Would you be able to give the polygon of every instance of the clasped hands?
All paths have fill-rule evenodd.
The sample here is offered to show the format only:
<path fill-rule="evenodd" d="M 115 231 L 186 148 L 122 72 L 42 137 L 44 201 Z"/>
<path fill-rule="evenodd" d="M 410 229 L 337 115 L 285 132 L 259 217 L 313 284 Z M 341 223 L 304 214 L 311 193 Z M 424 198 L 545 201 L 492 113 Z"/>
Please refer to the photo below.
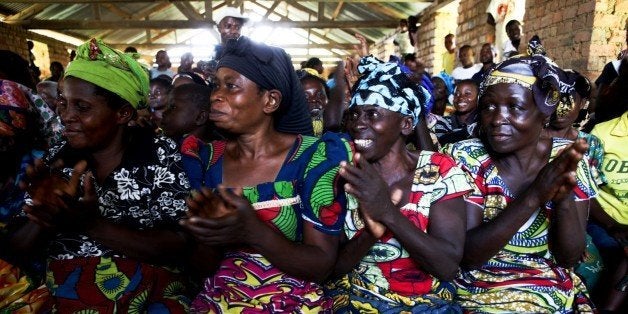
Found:
<path fill-rule="evenodd" d="M 255 228 L 260 226 L 262 222 L 257 217 L 255 211 L 248 200 L 242 196 L 242 188 L 229 189 L 219 184 L 216 192 L 204 187 L 199 190 L 193 191 L 186 201 L 188 207 L 187 218 L 180 220 L 180 224 L 186 229 L 201 243 L 211 246 L 236 245 L 249 243 L 249 238 L 255 236 Z"/>
<path fill-rule="evenodd" d="M 395 205 L 391 200 L 391 195 L 390 190 L 387 184 L 373 166 L 359 152 L 354 155 L 355 166 L 345 161 L 341 162 L 339 173 L 347 182 L 344 186 L 346 192 L 352 195 L 358 200 L 360 214 L 365 224 L 367 229 L 373 237 L 378 238 L 382 237 L 388 228 L 381 222 L 386 216 L 398 211 Z"/>
<path fill-rule="evenodd" d="M 20 183 L 20 187 L 27 191 L 33 200 L 22 208 L 29 219 L 45 228 L 60 231 L 76 232 L 85 230 L 91 227 L 99 217 L 98 200 L 94 186 L 94 177 L 91 171 L 87 171 L 87 161 L 79 161 L 73 168 L 72 174 L 68 181 L 59 170 L 63 167 L 63 162 L 59 160 L 51 166 L 46 165 L 39 159 L 32 165 L 27 166 L 25 180 Z"/>

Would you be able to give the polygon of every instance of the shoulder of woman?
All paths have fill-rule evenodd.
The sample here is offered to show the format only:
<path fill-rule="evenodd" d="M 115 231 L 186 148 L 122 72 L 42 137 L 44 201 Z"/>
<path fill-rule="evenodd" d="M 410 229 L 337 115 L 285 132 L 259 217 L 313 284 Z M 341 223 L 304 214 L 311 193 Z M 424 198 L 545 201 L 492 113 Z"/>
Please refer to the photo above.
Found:
<path fill-rule="evenodd" d="M 303 146 L 308 147 L 305 149 L 314 149 L 316 154 L 323 154 L 328 158 L 342 160 L 351 160 L 353 153 L 352 145 L 348 137 L 348 136 L 338 133 L 330 132 L 326 132 L 319 138 L 302 135 Z"/>
<path fill-rule="evenodd" d="M 455 161 L 462 155 L 476 155 L 479 153 L 486 152 L 484 145 L 480 139 L 474 138 L 465 140 L 454 143 L 449 143 L 444 145 L 440 150 L 441 153 L 451 156 Z"/>

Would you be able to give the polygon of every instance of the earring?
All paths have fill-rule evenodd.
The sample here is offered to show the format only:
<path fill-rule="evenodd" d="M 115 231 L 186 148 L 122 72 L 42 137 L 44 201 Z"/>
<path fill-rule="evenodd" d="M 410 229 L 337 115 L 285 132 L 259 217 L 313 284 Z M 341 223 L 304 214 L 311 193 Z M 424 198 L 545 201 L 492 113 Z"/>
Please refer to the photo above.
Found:
<path fill-rule="evenodd" d="M 545 129 L 548 128 L 550 123 L 549 122 L 545 122 L 543 125 L 544 130 Z"/>

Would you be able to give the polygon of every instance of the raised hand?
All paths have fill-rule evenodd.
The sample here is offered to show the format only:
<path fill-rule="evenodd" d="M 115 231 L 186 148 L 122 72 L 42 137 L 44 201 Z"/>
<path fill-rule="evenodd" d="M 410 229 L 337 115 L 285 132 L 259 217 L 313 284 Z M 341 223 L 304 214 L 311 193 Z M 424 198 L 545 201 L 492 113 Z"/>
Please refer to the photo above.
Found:
<path fill-rule="evenodd" d="M 195 190 L 191 192 L 191 195 L 186 202 L 188 206 L 188 217 L 197 216 L 204 218 L 218 218 L 223 217 L 233 212 L 235 210 L 226 206 L 227 205 L 218 194 L 203 186 L 199 191 Z"/>
<path fill-rule="evenodd" d="M 366 39 L 363 35 L 359 33 L 355 33 L 355 36 L 357 40 L 358 38 L 359 43 L 358 45 L 354 45 L 354 47 L 360 56 L 360 57 L 364 57 L 369 55 L 369 51 L 368 44 Z"/>
<path fill-rule="evenodd" d="M 255 211 L 248 200 L 242 196 L 242 189 L 231 190 L 219 185 L 217 194 L 207 189 L 203 189 L 188 200 L 188 205 L 189 209 L 188 218 L 180 221 L 180 224 L 190 232 L 200 242 L 206 245 L 213 246 L 217 246 L 237 244 L 246 244 L 249 238 L 256 235 L 256 228 L 259 228 L 262 223 L 257 217 Z"/>
<path fill-rule="evenodd" d="M 386 230 L 384 225 L 380 223 L 387 214 L 397 209 L 391 201 L 391 194 L 388 185 L 377 172 L 373 166 L 366 161 L 361 154 L 357 153 L 355 156 L 356 167 L 346 162 L 341 163 L 340 175 L 347 181 L 344 187 L 347 192 L 356 197 L 359 203 L 359 210 L 370 232 L 377 237 L 381 237 Z"/>
<path fill-rule="evenodd" d="M 551 200 L 557 202 L 562 200 L 569 195 L 576 184 L 576 171 L 578 163 L 582 159 L 588 148 L 588 145 L 584 139 L 577 139 L 573 144 L 563 149 L 556 158 L 541 169 L 534 182 L 533 185 L 539 196 L 541 204 Z"/>
<path fill-rule="evenodd" d="M 27 172 L 27 180 L 31 182 L 26 188 L 32 196 L 32 203 L 25 205 L 24 211 L 31 220 L 45 227 L 65 231 L 82 231 L 92 226 L 99 215 L 97 197 L 94 186 L 94 178 L 91 172 L 86 172 L 87 162 L 81 161 L 74 166 L 72 174 L 69 180 L 64 179 L 61 174 L 53 168 L 48 168 L 38 161 Z M 81 189 L 81 178 L 84 178 Z M 57 163 L 55 167 L 63 164 Z"/>

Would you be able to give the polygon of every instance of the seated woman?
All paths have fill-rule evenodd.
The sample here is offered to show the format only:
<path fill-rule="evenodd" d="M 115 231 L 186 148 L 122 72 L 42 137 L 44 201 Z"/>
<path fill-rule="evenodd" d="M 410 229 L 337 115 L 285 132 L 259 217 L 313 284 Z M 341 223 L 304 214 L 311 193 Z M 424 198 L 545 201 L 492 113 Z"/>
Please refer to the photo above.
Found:
<path fill-rule="evenodd" d="M 345 211 L 345 194 L 339 179 L 338 171 L 340 162 L 352 158 L 347 142 L 332 134 L 323 135 L 320 139 L 299 134 L 312 134 L 312 125 L 304 95 L 289 57 L 282 49 L 255 43 L 244 36 L 235 41 L 229 41 L 218 64 L 214 91 L 211 96 L 210 118 L 218 128 L 226 131 L 227 139 L 210 143 L 209 166 L 204 182 L 207 187 L 195 192 L 189 202 L 189 218 L 181 222 L 195 237 L 198 243 L 196 259 L 206 267 L 214 266 L 218 267 L 205 281 L 203 290 L 193 302 L 191 311 L 195 313 L 254 312 L 272 313 L 280 310 L 291 313 L 312 312 L 329 312 L 332 304 L 330 299 L 324 296 L 320 284 L 332 270 L 336 257 Z"/>
<path fill-rule="evenodd" d="M 130 56 L 111 49 L 99 40 L 93 39 L 78 47 L 76 59 L 66 69 L 63 90 L 64 101 L 58 104 L 61 119 L 65 127 L 65 141 L 51 148 L 43 163 L 39 161 L 27 169 L 27 190 L 30 196 L 23 211 L 28 219 L 11 237 L 12 247 L 25 255 L 41 250 L 48 250 L 47 284 L 54 299 L 55 310 L 66 313 L 85 310 L 103 313 L 156 311 L 182 313 L 186 311 L 189 301 L 185 294 L 185 282 L 176 267 L 186 247 L 186 237 L 177 224 L 178 219 L 185 215 L 185 200 L 189 186 L 174 142 L 163 137 L 156 137 L 151 129 L 130 129 L 127 125 L 137 109 L 147 105 L 149 90 L 148 72 Z"/>
<path fill-rule="evenodd" d="M 434 130 L 440 144 L 444 145 L 448 143 L 453 143 L 473 137 L 474 137 L 474 130 L 477 124 L 477 106 L 479 87 L 473 80 L 460 80 L 456 85 L 454 93 L 453 104 L 455 110 L 452 115 L 443 117 L 439 116 L 434 116 L 438 121 L 434 126 Z"/>
<path fill-rule="evenodd" d="M 581 111 L 587 108 L 591 91 L 591 86 L 589 80 L 577 72 L 566 69 L 565 73 L 575 81 L 575 92 L 572 101 L 562 102 L 558 105 L 556 110 L 552 115 L 549 122 L 544 128 L 541 136 L 550 138 L 555 137 L 562 138 L 574 141 L 579 138 L 585 139 L 588 145 L 588 149 L 585 156 L 589 163 L 593 178 L 598 186 L 606 185 L 606 180 L 603 174 L 602 165 L 604 150 L 600 139 L 593 135 L 578 130 L 574 125 L 579 117 Z M 576 273 L 582 277 L 587 287 L 592 293 L 598 279 L 603 268 L 604 268 L 598 250 L 593 243 L 590 236 L 586 234 L 587 248 L 582 260 L 575 269 Z"/>
<path fill-rule="evenodd" d="M 39 253 L 38 258 L 24 259 L 18 254 L 13 254 L 6 246 L 6 237 L 12 227 L 8 223 L 20 212 L 24 203 L 24 192 L 19 186 L 20 176 L 23 175 L 24 165 L 40 155 L 45 147 L 44 135 L 41 131 L 41 119 L 35 109 L 35 101 L 43 101 L 25 86 L 7 79 L 12 75 L 5 75 L 0 67 L 0 165 L 0 231 L 0 313 L 41 313 L 49 311 L 51 304 L 48 290 L 43 283 L 43 257 Z M 28 75 L 28 62 L 20 58 L 23 63 L 23 71 Z"/>
<path fill-rule="evenodd" d="M 596 195 L 596 188 L 587 161 L 582 159 L 588 147 L 584 140 L 570 141 L 565 139 L 540 137 L 544 124 L 555 110 L 559 101 L 574 97 L 574 83 L 550 60 L 540 55 L 513 57 L 499 64 L 488 73 L 480 88 L 479 111 L 479 139 L 471 139 L 444 147 L 443 151 L 449 154 L 467 171 L 474 186 L 474 191 L 467 200 L 467 233 L 461 272 L 455 282 L 458 288 L 456 299 L 467 312 L 492 312 L 559 313 L 577 311 L 589 312 L 593 310 L 583 283 L 571 268 L 580 258 L 584 249 L 589 200 Z"/>
<path fill-rule="evenodd" d="M 441 311 L 445 313 L 460 312 L 460 307 L 452 303 L 455 287 L 448 281 L 453 279 L 458 269 L 464 243 L 465 217 L 463 196 L 471 190 L 464 174 L 449 157 L 439 153 L 424 151 L 411 151 L 406 148 L 406 139 L 414 130 L 423 107 L 429 96 L 426 90 L 411 81 L 396 63 L 385 63 L 370 56 L 360 60 L 359 71 L 364 75 L 357 83 L 350 104 L 346 127 L 355 144 L 355 166 L 343 162 L 340 173 L 347 182 L 345 190 L 357 199 L 350 207 L 345 222 L 345 234 L 347 241 L 342 247 L 334 272 L 340 278 L 328 284 L 328 293 L 334 297 L 334 313 L 378 312 L 387 313 Z"/>

